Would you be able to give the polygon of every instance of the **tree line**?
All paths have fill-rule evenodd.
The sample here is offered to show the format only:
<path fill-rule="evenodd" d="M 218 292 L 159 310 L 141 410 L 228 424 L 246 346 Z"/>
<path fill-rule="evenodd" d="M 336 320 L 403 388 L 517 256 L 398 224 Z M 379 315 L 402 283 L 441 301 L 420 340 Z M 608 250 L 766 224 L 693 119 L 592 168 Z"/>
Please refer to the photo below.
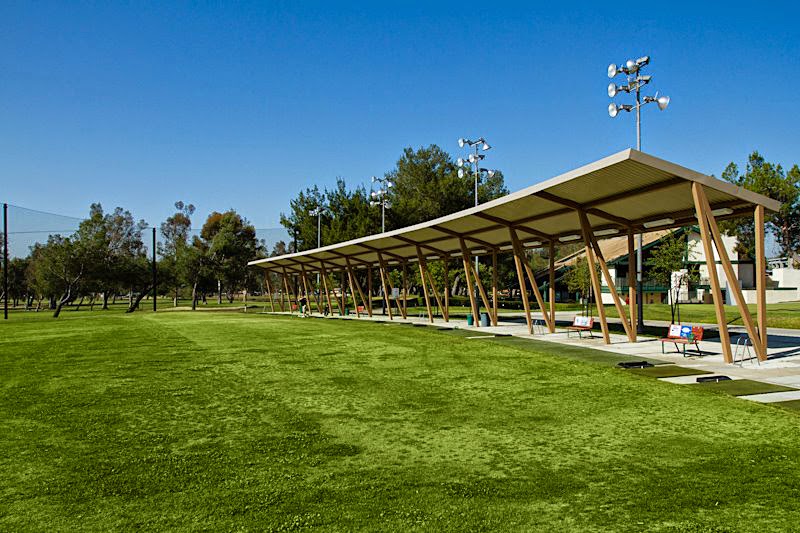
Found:
<path fill-rule="evenodd" d="M 270 250 L 256 238 L 255 227 L 234 210 L 210 213 L 198 231 L 193 230 L 194 205 L 176 201 L 174 213 L 159 225 L 160 241 L 157 251 L 158 295 L 172 297 L 176 303 L 184 294 L 190 297 L 193 309 L 211 293 L 221 304 L 224 297 L 231 303 L 237 294 L 264 292 L 264 271 L 246 267 L 249 260 L 316 248 L 318 237 L 323 246 L 381 232 L 381 208 L 370 205 L 370 192 L 363 184 L 351 188 L 340 177 L 331 190 L 315 186 L 301 191 L 289 202 L 289 210 L 279 218 L 291 237 L 289 242 L 280 241 Z M 126 312 L 136 311 L 142 298 L 152 292 L 152 265 L 145 233 L 150 226 L 121 207 L 106 213 L 100 204 L 91 204 L 88 216 L 73 235 L 50 235 L 45 243 L 33 245 L 27 257 L 12 259 L 9 264 L 9 299 L 15 307 L 22 303 L 26 309 L 48 307 L 57 317 L 65 305 L 108 307 L 110 301 L 126 298 Z M 392 205 L 386 214 L 386 230 L 405 227 L 474 206 L 473 178 L 459 178 L 453 157 L 437 145 L 405 149 L 394 167 L 383 175 L 393 183 L 386 196 Z M 800 250 L 800 170 L 796 164 L 788 171 L 753 151 L 742 174 L 733 162 L 722 172 L 722 179 L 781 201 L 782 209 L 768 218 L 768 226 L 781 253 L 797 261 Z M 443 266 L 439 260 L 428 265 L 438 287 L 447 287 L 453 297 L 468 295 L 460 261 L 453 260 L 449 265 L 449 279 L 445 280 Z M 754 228 L 752 216 L 722 223 L 725 232 L 738 238 L 740 253 L 752 256 Z M 508 253 L 498 256 L 499 285 L 510 298 L 519 297 L 513 260 Z M 502 171 L 479 181 L 478 194 L 480 203 L 508 194 Z M 585 292 L 588 277 L 586 267 L 579 262 L 565 279 L 570 292 Z M 527 257 L 536 271 L 546 267 L 548 259 L 543 251 L 529 251 Z M 412 294 L 419 294 L 422 284 L 415 269 L 408 269 L 408 279 Z M 478 272 L 485 285 L 492 283 L 490 266 L 482 263 Z M 556 248 L 559 257 L 572 253 L 581 247 L 580 243 Z M 402 286 L 400 268 L 390 270 L 391 286 Z M 373 286 L 366 289 L 373 295 L 379 294 L 379 276 L 373 276 Z M 312 211 L 323 206 L 320 221 Z M 275 277 L 273 287 L 281 287 Z"/>

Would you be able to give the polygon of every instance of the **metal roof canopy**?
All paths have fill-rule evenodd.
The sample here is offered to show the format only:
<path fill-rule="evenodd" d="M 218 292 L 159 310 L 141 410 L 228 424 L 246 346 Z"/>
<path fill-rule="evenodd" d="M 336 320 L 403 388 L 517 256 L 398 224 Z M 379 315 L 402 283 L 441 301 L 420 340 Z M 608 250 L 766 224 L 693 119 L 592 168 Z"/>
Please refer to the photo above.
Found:
<path fill-rule="evenodd" d="M 704 186 L 712 210 L 718 220 L 752 214 L 755 206 L 760 205 L 772 213 L 780 208 L 780 203 L 762 195 L 633 149 L 627 149 L 548 180 L 469 209 L 412 226 L 306 251 L 253 261 L 248 264 L 276 271 L 299 272 L 302 266 L 310 270 L 346 268 L 348 259 L 354 269 L 379 265 L 379 252 L 388 266 L 417 260 L 417 245 L 428 259 L 461 256 L 461 237 L 472 255 L 483 255 L 512 249 L 509 227 L 514 228 L 526 248 L 536 248 L 547 244 L 582 240 L 579 211 L 584 211 L 598 239 L 629 232 L 639 233 L 696 224 L 695 206 L 692 194 L 692 183 L 697 182 Z"/>

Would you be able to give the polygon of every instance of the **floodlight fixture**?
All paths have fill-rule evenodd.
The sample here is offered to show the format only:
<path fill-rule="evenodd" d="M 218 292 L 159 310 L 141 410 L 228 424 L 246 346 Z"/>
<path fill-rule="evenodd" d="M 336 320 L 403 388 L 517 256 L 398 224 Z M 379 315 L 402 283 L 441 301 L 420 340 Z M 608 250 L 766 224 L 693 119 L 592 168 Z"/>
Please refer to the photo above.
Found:
<path fill-rule="evenodd" d="M 670 97 L 668 96 L 661 96 L 656 99 L 656 101 L 658 106 L 660 110 L 665 110 L 668 106 L 670 102 Z"/>
<path fill-rule="evenodd" d="M 459 147 L 463 148 L 468 142 L 467 140 L 463 138 L 459 138 L 458 141 L 458 143 Z"/>
<path fill-rule="evenodd" d="M 654 220 L 643 223 L 643 227 L 648 229 L 662 226 L 674 224 L 674 219 L 667 217 L 663 218 Z"/>
<path fill-rule="evenodd" d="M 464 178 L 465 174 L 466 174 L 463 168 L 459 168 L 457 173 L 459 178 Z"/>
<path fill-rule="evenodd" d="M 459 167 L 463 167 L 465 163 L 465 160 L 462 158 L 458 158 L 457 161 L 457 166 Z"/>
<path fill-rule="evenodd" d="M 491 149 L 491 146 L 484 140 L 481 148 L 483 151 L 487 151 Z"/>
<path fill-rule="evenodd" d="M 601 236 L 606 236 L 615 235 L 619 233 L 619 229 L 613 228 L 608 228 L 610 229 L 606 229 L 595 231 L 593 232 L 594 236 L 600 237 Z"/>

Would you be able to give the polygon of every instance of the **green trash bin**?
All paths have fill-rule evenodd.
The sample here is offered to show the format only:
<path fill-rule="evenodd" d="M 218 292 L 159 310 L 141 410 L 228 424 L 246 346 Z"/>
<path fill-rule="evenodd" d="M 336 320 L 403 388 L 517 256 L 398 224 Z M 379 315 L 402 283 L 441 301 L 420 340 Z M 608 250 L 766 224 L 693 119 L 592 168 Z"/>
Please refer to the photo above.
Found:
<path fill-rule="evenodd" d="M 467 313 L 467 325 L 469 326 L 473 326 L 474 324 L 474 318 L 472 314 L 473 313 Z"/>

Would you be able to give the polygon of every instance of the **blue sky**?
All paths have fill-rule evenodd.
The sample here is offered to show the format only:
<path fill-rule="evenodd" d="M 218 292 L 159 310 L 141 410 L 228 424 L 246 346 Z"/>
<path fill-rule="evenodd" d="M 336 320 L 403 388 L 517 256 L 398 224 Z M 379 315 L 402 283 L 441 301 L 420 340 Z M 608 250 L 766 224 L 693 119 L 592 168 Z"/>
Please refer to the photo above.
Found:
<path fill-rule="evenodd" d="M 771 2 L 769 10 L 731 3 L 677 2 L 630 5 L 623 3 L 440 3 L 416 2 L 360 4 L 326 2 L 94 3 L 4 2 L 0 8 L 1 30 L 0 136 L 2 140 L 0 201 L 80 217 L 95 200 L 110 209 L 119 204 L 154 224 L 170 214 L 175 199 L 195 203 L 199 215 L 234 207 L 260 228 L 275 227 L 290 198 L 307 185 L 331 186 L 339 175 L 353 186 L 392 168 L 404 147 L 438 144 L 456 155 L 458 136 L 485 136 L 493 146 L 486 163 L 504 171 L 510 190 L 518 189 L 635 144 L 634 117 L 624 114 L 613 120 L 607 116 L 607 63 L 650 54 L 653 88 L 673 98 L 667 112 L 650 105 L 643 112 L 643 150 L 700 171 L 719 174 L 731 159 L 741 163 L 754 148 L 786 166 L 800 162 L 800 105 L 800 34 L 797 3 Z"/>

